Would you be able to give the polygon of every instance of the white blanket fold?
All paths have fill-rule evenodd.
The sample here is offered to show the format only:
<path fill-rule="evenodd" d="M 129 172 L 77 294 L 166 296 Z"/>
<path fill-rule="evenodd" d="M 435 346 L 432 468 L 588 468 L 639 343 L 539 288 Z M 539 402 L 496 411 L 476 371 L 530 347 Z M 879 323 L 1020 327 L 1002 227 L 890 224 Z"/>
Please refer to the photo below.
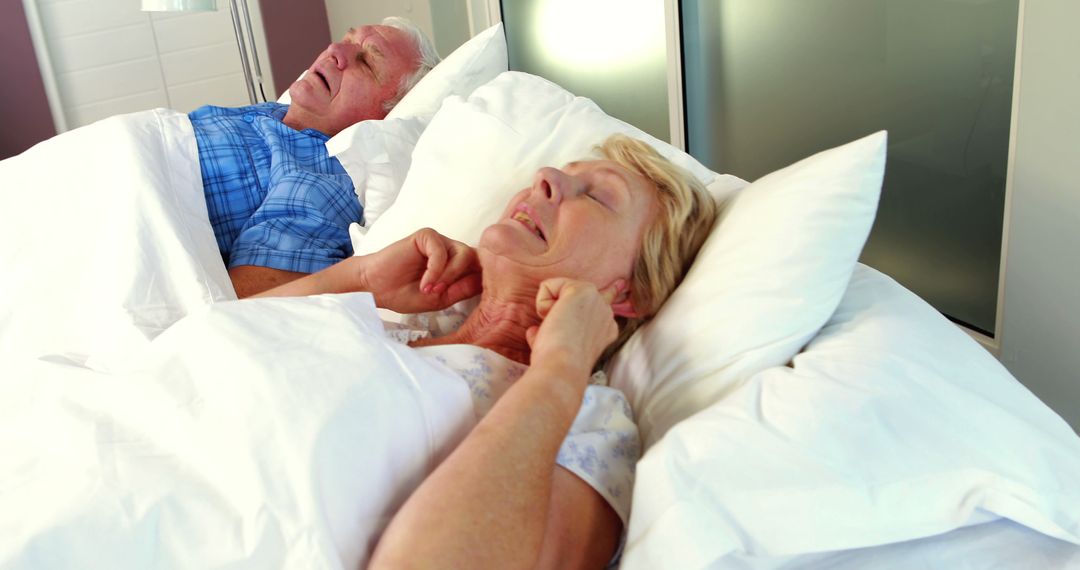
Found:
<path fill-rule="evenodd" d="M 404 346 L 386 339 L 369 294 L 221 302 L 184 318 L 148 345 L 147 354 L 121 372 L 98 373 L 70 364 L 36 361 L 8 368 L 0 385 L 0 534 L 0 568 L 293 567 L 316 568 L 360 568 L 389 519 L 420 482 L 471 429 L 475 421 L 467 386 L 460 378 Z"/>
<path fill-rule="evenodd" d="M 208 220 L 193 130 L 186 114 L 160 109 L 115 117 L 54 137 L 0 164 L 0 265 L 5 271 L 0 283 L 0 356 L 59 354 L 81 362 L 94 353 L 104 362 L 136 349 L 194 308 L 235 296 Z"/>

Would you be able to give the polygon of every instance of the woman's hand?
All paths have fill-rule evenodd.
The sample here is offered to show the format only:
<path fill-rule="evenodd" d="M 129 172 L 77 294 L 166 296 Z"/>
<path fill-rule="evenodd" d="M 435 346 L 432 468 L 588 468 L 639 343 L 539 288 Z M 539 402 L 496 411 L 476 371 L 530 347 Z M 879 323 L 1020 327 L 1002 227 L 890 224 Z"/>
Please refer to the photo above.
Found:
<path fill-rule="evenodd" d="M 413 313 L 439 310 L 481 293 L 481 271 L 475 250 L 466 244 L 450 239 L 429 228 L 425 228 L 373 254 L 364 257 L 361 272 L 362 290 L 373 293 L 377 306 L 401 313 Z"/>
<path fill-rule="evenodd" d="M 556 278 L 543 281 L 537 294 L 536 307 L 539 316 L 543 319 L 541 325 L 527 330 L 526 337 L 531 349 L 531 364 L 545 363 L 567 366 L 584 373 L 587 378 L 597 360 L 609 344 L 615 340 L 618 332 L 611 305 L 617 296 L 627 286 L 621 279 L 603 290 L 599 290 L 591 283 L 564 278 Z"/>

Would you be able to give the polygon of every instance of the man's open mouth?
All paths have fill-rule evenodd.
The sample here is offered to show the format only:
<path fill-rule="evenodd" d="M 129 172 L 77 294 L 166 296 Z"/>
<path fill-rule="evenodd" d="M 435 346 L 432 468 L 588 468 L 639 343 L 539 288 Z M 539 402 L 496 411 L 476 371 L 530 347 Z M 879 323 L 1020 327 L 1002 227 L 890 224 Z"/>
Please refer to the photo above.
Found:
<path fill-rule="evenodd" d="M 314 73 L 322 82 L 326 88 L 328 92 L 331 91 L 329 83 L 325 76 L 319 71 L 315 69 Z"/>

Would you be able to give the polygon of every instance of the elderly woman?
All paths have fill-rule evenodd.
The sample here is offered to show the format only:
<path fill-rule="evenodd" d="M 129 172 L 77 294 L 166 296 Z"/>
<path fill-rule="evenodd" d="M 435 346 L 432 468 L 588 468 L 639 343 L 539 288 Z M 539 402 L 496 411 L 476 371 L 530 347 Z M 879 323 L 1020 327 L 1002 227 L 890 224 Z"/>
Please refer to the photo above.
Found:
<path fill-rule="evenodd" d="M 325 270 L 263 293 L 269 296 L 355 291 L 370 291 L 379 306 L 404 314 L 438 310 L 479 294 L 479 302 L 459 328 L 443 336 L 414 340 L 413 346 L 471 345 L 489 350 L 490 357 L 528 366 L 494 402 L 476 404 L 486 413 L 462 444 L 426 479 L 392 520 L 373 555 L 372 567 L 600 567 L 616 552 L 623 523 L 601 481 L 587 479 L 557 459 L 583 404 L 608 406 L 599 415 L 628 414 L 624 398 L 586 398 L 592 371 L 657 310 L 681 280 L 716 219 L 716 206 L 702 186 L 688 173 L 671 164 L 644 143 L 615 135 L 598 148 L 603 159 L 574 162 L 561 169 L 541 168 L 530 186 L 512 197 L 500 220 L 486 229 L 476 250 L 426 228 L 370 256 L 351 258 Z M 633 452 L 616 454 L 629 474 L 636 459 L 636 431 Z"/>

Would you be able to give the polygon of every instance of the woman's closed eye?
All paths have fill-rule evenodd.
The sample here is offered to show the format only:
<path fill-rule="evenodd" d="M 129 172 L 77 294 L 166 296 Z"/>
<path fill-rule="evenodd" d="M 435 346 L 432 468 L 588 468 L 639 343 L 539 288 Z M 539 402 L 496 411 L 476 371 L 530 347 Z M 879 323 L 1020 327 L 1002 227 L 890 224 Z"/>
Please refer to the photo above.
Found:
<path fill-rule="evenodd" d="M 602 189 L 594 188 L 589 188 L 585 193 L 587 197 L 608 209 L 614 211 L 613 202 L 609 193 Z"/>

